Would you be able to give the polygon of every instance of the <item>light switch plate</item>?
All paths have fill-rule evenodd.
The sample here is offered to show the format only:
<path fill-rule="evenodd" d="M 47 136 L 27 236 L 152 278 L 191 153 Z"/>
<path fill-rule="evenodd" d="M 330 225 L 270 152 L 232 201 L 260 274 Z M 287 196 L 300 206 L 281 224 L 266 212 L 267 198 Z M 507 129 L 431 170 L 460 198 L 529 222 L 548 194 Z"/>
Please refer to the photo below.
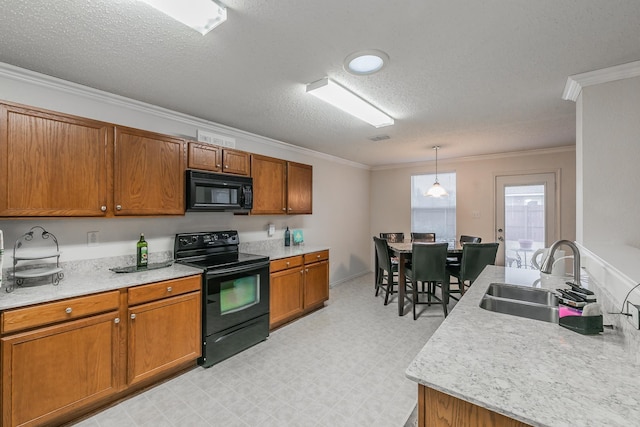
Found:
<path fill-rule="evenodd" d="M 268 224 L 268 236 L 270 237 L 274 235 L 275 231 L 275 225 L 273 224 Z"/>
<path fill-rule="evenodd" d="M 627 313 L 632 314 L 628 318 L 636 329 L 640 329 L 640 306 L 638 306 L 634 304 L 629 301 L 627 301 Z"/>

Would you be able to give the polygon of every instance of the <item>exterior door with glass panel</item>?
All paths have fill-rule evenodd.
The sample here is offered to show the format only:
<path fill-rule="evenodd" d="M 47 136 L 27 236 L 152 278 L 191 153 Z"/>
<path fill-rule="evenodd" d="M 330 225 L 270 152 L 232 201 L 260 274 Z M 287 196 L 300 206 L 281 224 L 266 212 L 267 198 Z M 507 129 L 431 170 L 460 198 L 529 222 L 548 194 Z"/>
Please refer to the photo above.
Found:
<path fill-rule="evenodd" d="M 533 254 L 537 249 L 548 247 L 557 237 L 557 221 L 558 217 L 556 199 L 556 174 L 552 172 L 522 175 L 496 176 L 496 239 L 500 244 L 495 264 L 521 268 L 531 268 L 531 259 Z"/>

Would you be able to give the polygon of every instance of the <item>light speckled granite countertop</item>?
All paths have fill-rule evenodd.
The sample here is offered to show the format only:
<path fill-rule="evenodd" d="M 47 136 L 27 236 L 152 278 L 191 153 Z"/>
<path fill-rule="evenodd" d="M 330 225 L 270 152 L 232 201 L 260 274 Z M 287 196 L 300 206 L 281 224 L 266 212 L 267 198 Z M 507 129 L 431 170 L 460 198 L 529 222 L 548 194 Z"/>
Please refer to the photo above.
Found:
<path fill-rule="evenodd" d="M 192 267 L 178 264 L 174 264 L 169 267 L 131 273 L 113 273 L 109 268 L 135 264 L 134 257 L 114 257 L 91 260 L 86 260 L 66 263 L 62 264 L 64 277 L 56 287 L 49 282 L 37 282 L 26 280 L 24 286 L 16 287 L 13 292 L 7 293 L 4 288 L 0 289 L 0 311 L 13 308 L 112 290 L 200 274 L 202 270 Z M 161 254 L 163 259 L 151 259 L 151 262 L 158 262 L 167 259 L 166 254 Z"/>
<path fill-rule="evenodd" d="M 271 260 L 280 259 L 325 250 L 329 250 L 329 247 L 323 246 L 294 246 L 286 247 L 282 246 L 277 248 L 251 248 L 246 251 L 258 255 L 269 256 Z"/>
<path fill-rule="evenodd" d="M 618 330 L 607 329 L 600 335 L 582 335 L 555 324 L 487 311 L 478 306 L 491 281 L 531 286 L 539 276 L 539 271 L 525 270 L 489 266 L 481 275 L 456 306 L 409 366 L 406 372 L 407 377 L 424 385 L 535 426 L 622 426 L 637 425 L 640 415 L 640 357 L 632 341 Z M 563 280 L 555 280 L 540 286 L 554 289 L 561 286 Z M 608 316 L 605 312 L 604 324 L 608 324 Z"/>

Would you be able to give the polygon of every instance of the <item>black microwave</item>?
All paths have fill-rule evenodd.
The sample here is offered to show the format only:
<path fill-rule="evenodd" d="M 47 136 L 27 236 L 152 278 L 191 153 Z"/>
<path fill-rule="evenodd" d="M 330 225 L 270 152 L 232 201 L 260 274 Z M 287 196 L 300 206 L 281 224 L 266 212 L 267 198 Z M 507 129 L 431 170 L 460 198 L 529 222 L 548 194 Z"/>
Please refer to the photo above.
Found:
<path fill-rule="evenodd" d="M 253 206 L 253 182 L 251 177 L 230 175 L 190 170 L 186 170 L 186 211 L 247 212 L 251 210 Z"/>

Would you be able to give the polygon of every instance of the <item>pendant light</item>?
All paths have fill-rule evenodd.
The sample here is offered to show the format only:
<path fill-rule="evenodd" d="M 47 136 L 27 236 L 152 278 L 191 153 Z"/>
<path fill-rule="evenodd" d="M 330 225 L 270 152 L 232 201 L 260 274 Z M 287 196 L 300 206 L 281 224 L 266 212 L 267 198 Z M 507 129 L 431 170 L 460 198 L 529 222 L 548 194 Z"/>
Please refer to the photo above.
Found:
<path fill-rule="evenodd" d="M 434 184 L 432 186 L 424 195 L 428 197 L 433 197 L 438 198 L 443 197 L 448 195 L 447 191 L 439 184 L 438 179 L 438 167 L 437 169 L 438 161 L 438 151 L 441 147 L 436 145 L 437 146 L 432 146 L 436 153 L 436 176 Z"/>

